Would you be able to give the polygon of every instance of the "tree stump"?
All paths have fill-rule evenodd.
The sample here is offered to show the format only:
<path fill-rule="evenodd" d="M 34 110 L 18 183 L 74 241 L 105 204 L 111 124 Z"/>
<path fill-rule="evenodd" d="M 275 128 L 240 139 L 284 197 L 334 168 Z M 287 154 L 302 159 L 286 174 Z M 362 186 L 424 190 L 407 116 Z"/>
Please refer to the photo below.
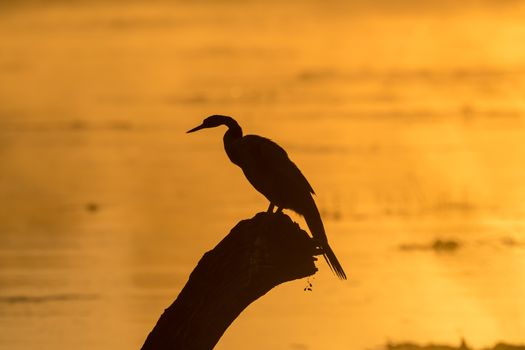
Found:
<path fill-rule="evenodd" d="M 317 270 L 314 263 L 317 252 L 313 239 L 286 215 L 281 213 L 258 213 L 255 217 L 239 222 L 223 240 L 212 250 L 205 253 L 191 274 L 187 283 L 171 306 L 166 309 L 144 343 L 142 350 L 172 350 L 176 349 L 207 350 L 212 349 L 228 327 L 248 305 L 281 283 L 313 275 Z"/>

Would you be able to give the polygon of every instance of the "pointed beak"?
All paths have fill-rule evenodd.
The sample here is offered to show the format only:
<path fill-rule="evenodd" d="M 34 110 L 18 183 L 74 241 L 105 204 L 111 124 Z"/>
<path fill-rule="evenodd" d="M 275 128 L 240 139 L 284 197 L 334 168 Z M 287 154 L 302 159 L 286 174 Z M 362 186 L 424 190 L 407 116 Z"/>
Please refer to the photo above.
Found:
<path fill-rule="evenodd" d="M 204 124 L 202 124 L 186 132 L 187 133 L 191 133 L 202 129 L 205 128 Z"/>

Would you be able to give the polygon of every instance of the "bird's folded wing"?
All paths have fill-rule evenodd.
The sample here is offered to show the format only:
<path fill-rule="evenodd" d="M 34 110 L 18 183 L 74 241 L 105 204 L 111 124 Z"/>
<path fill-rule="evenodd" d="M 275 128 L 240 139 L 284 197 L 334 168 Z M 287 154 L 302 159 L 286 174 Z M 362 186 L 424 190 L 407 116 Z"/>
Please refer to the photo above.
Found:
<path fill-rule="evenodd" d="M 269 172 L 273 173 L 275 177 L 280 179 L 285 185 L 292 186 L 308 193 L 315 193 L 312 187 L 297 166 L 289 158 L 285 150 L 273 141 L 269 139 L 255 135 L 247 135 L 244 137 L 249 145 L 246 150 L 252 154 L 250 158 L 257 162 L 257 167 L 260 167 L 260 171 Z"/>

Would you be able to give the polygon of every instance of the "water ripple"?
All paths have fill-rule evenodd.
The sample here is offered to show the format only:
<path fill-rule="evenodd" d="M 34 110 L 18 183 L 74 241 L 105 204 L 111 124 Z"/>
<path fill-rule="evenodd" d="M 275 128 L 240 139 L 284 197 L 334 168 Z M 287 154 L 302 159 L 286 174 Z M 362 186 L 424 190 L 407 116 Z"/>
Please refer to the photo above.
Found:
<path fill-rule="evenodd" d="M 0 303 L 12 304 L 25 303 L 40 303 L 60 301 L 66 301 L 89 300 L 94 300 L 99 298 L 99 296 L 94 294 L 51 294 L 49 295 L 18 295 L 4 296 L 0 296 Z"/>

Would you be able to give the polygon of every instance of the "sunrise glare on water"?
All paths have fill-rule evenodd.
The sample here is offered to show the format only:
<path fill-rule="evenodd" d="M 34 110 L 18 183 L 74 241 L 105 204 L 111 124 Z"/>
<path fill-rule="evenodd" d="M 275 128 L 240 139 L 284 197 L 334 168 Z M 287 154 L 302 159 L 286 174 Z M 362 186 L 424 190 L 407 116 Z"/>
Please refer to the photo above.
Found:
<path fill-rule="evenodd" d="M 280 144 L 309 180 L 331 245 L 348 275 L 347 281 L 338 280 L 321 257 L 316 263 L 319 270 L 313 277 L 279 285 L 245 309 L 221 338 L 215 349 L 368 350 L 399 343 L 460 345 L 462 339 L 472 349 L 489 348 L 500 342 L 525 345 L 525 4 L 520 1 L 471 0 L 467 1 L 191 1 L 0 1 L 0 349 L 138 350 L 166 307 L 176 298 L 203 254 L 212 249 L 237 223 L 267 209 L 268 202 L 228 158 L 223 147 L 224 127 L 186 134 L 211 114 L 233 116 L 247 134 L 263 135 Z M 308 229 L 302 217 L 285 210 L 304 230 Z"/>

